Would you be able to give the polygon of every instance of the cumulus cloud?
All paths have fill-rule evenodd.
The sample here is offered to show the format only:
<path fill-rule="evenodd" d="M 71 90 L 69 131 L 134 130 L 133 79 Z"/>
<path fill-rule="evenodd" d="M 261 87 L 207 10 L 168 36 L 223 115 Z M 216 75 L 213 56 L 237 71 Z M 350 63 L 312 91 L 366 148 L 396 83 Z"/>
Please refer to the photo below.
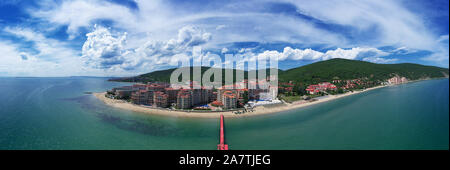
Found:
<path fill-rule="evenodd" d="M 191 47 L 204 44 L 210 40 L 211 40 L 211 33 L 205 32 L 197 27 L 190 25 L 181 28 L 178 32 L 178 34 L 177 39 L 172 39 L 167 42 L 164 46 L 165 50 L 183 50 L 187 48 L 187 47 Z"/>
<path fill-rule="evenodd" d="M 311 49 L 299 50 L 301 49 L 293 49 L 289 47 L 285 47 L 283 53 L 281 54 L 283 54 L 281 58 L 282 60 L 286 59 L 297 60 L 312 60 L 319 59 L 323 55 L 321 52 L 315 51 Z"/>
<path fill-rule="evenodd" d="M 124 63 L 124 57 L 125 51 L 124 46 L 126 39 L 126 32 L 122 35 L 113 35 L 108 29 L 101 26 L 94 26 L 95 31 L 86 34 L 87 39 L 84 44 L 82 48 L 82 56 L 87 64 L 95 68 L 110 68 L 116 65 L 120 65 Z"/>
<path fill-rule="evenodd" d="M 259 59 L 263 58 L 261 59 L 272 57 L 278 57 L 279 61 L 288 60 L 325 60 L 335 58 L 353 59 L 376 58 L 380 58 L 377 60 L 371 60 L 377 62 L 382 62 L 380 57 L 389 55 L 390 53 L 382 51 L 378 49 L 374 48 L 366 48 L 358 47 L 347 49 L 338 48 L 334 50 L 329 50 L 325 52 L 316 51 L 311 49 L 294 49 L 290 47 L 285 47 L 283 51 L 279 52 L 274 50 L 272 51 L 265 51 L 259 54 L 253 55 Z"/>
<path fill-rule="evenodd" d="M 86 35 L 87 39 L 83 46 L 82 55 L 86 60 L 88 65 L 95 68 L 108 69 L 122 69 L 127 70 L 146 69 L 154 68 L 155 65 L 168 64 L 176 65 L 180 61 L 188 56 L 187 54 L 192 52 L 192 48 L 195 46 L 204 44 L 211 40 L 211 34 L 197 27 L 190 25 L 180 28 L 176 38 L 173 38 L 167 41 L 161 41 L 149 40 L 139 47 L 129 49 L 125 48 L 126 39 L 127 39 L 126 33 L 114 35 L 110 30 L 100 26 L 96 26 L 94 31 Z"/>
<path fill-rule="evenodd" d="M 365 48 L 358 47 L 350 49 L 345 49 L 339 48 L 335 50 L 330 50 L 325 53 L 324 58 L 325 59 L 337 58 L 352 59 L 359 59 L 369 57 L 376 57 L 385 56 L 389 55 L 389 53 L 382 51 L 376 48 Z"/>

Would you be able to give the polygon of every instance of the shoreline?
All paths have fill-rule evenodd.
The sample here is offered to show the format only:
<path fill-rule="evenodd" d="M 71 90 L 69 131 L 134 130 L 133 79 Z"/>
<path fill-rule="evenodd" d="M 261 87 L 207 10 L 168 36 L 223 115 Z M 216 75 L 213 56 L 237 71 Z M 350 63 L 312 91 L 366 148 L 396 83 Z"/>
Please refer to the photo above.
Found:
<path fill-rule="evenodd" d="M 248 117 L 269 114 L 276 114 L 281 112 L 286 111 L 292 110 L 317 104 L 326 102 L 352 95 L 361 93 L 372 90 L 390 86 L 391 85 L 382 85 L 358 91 L 348 92 L 343 94 L 333 95 L 327 95 L 327 97 L 314 100 L 316 101 L 306 101 L 302 100 L 291 103 L 283 103 L 283 106 L 275 106 L 271 105 L 265 106 L 259 106 L 255 107 L 253 112 L 247 112 L 243 114 L 236 114 L 232 111 L 214 112 L 200 112 L 192 111 L 192 112 L 172 110 L 155 108 L 151 108 L 144 106 L 137 105 L 120 100 L 112 99 L 105 97 L 106 92 L 96 93 L 92 93 L 95 97 L 107 105 L 117 108 L 122 109 L 149 114 L 167 116 L 177 117 L 198 118 L 220 118 L 221 113 L 228 118 Z"/>

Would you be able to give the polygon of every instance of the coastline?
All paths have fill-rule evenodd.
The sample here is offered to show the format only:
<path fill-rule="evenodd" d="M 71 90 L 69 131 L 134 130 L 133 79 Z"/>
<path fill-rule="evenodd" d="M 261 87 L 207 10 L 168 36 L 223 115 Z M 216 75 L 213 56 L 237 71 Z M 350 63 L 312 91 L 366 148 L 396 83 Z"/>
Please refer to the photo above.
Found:
<path fill-rule="evenodd" d="M 100 100 L 107 105 L 117 108 L 122 109 L 138 112 L 157 115 L 177 117 L 198 118 L 220 118 L 221 113 L 225 117 L 230 118 L 249 117 L 253 116 L 269 114 L 276 114 L 280 112 L 287 111 L 330 101 L 352 95 L 357 94 L 376 89 L 389 86 L 387 85 L 382 85 L 358 91 L 344 93 L 344 94 L 333 95 L 329 95 L 324 98 L 317 99 L 314 101 L 298 101 L 291 103 L 284 103 L 283 106 L 259 106 L 255 107 L 253 112 L 247 112 L 243 114 L 236 114 L 231 111 L 215 112 L 199 112 L 193 111 L 189 112 L 155 108 L 151 108 L 134 104 L 119 100 L 111 99 L 104 96 L 106 92 L 96 93 L 92 93 L 96 98 Z"/>

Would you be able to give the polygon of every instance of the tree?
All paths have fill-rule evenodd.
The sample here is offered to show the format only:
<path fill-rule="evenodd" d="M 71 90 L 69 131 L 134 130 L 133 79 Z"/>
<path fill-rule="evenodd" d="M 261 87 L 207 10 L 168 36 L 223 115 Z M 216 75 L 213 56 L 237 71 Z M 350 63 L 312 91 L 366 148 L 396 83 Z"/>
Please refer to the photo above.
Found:
<path fill-rule="evenodd" d="M 300 84 L 299 84 L 295 86 L 294 87 L 295 91 L 296 89 L 296 94 L 301 96 L 306 94 L 306 87 L 304 85 Z"/>

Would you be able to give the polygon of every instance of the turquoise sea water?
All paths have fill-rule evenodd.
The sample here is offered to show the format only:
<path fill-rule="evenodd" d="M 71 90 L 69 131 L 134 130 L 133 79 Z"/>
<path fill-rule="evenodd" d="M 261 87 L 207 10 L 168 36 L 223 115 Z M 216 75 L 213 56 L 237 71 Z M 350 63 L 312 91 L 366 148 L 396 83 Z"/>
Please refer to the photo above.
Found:
<path fill-rule="evenodd" d="M 108 82 L 103 78 L 0 78 L 0 149 L 215 149 L 218 142 L 219 119 L 209 119 L 178 118 L 150 115 L 112 108 L 105 105 L 92 96 L 83 93 L 87 91 L 99 92 L 125 83 Z M 412 83 L 378 89 L 332 101 L 290 111 L 262 116 L 225 120 L 226 132 L 226 140 L 231 149 L 396 149 L 449 149 L 449 79 L 439 79 Z"/>

